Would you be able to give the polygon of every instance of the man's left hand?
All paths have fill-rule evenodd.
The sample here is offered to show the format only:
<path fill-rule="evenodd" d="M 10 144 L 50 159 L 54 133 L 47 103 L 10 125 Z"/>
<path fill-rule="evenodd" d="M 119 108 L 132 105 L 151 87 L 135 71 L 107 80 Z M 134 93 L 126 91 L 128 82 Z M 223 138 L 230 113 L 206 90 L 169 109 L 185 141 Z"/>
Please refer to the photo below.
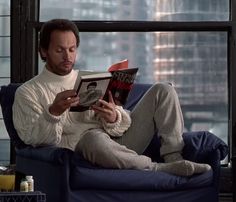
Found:
<path fill-rule="evenodd" d="M 117 119 L 117 113 L 115 107 L 116 106 L 111 93 L 109 90 L 109 102 L 107 102 L 104 100 L 100 99 L 98 104 L 92 106 L 92 109 L 102 118 L 107 122 L 112 123 L 114 123 Z"/>

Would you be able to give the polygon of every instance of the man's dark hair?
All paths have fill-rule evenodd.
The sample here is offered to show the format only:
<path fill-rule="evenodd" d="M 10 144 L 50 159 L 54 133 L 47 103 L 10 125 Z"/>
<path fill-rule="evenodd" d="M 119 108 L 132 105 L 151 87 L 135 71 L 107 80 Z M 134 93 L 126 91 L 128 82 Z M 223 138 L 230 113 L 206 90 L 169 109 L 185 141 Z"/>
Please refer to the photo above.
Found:
<path fill-rule="evenodd" d="M 40 34 L 39 48 L 41 49 L 48 50 L 49 45 L 50 43 L 51 33 L 56 30 L 63 31 L 72 31 L 74 34 L 76 38 L 76 44 L 78 48 L 80 41 L 79 35 L 79 31 L 77 27 L 72 21 L 65 19 L 53 19 L 49 21 L 48 21 L 43 24 L 41 29 Z M 42 60 L 46 61 L 46 58 L 42 57 L 41 53 L 40 53 Z"/>
<path fill-rule="evenodd" d="M 97 87 L 97 82 L 91 82 L 87 85 L 87 89 L 91 86 Z"/>

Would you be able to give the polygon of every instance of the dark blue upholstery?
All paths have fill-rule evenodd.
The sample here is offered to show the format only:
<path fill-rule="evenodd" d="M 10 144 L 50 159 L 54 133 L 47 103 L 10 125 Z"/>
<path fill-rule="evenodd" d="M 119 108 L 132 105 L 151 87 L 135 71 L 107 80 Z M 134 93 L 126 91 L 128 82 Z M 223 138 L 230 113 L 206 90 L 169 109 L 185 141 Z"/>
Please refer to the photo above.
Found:
<path fill-rule="evenodd" d="M 183 135 L 185 143 L 183 154 L 185 158 L 193 161 L 211 164 L 212 170 L 203 174 L 189 177 L 181 177 L 162 172 L 155 172 L 131 170 L 105 169 L 101 167 L 93 165 L 85 160 L 79 155 L 70 150 L 51 146 L 45 147 L 33 148 L 23 143 L 18 136 L 14 128 L 12 120 L 12 105 L 14 98 L 15 91 L 19 84 L 11 84 L 1 88 L 0 100 L 5 124 L 10 137 L 16 148 L 16 168 L 18 172 L 34 176 L 35 182 L 35 189 L 47 193 L 47 202 L 126 202 L 130 201 L 141 202 L 152 202 L 161 201 L 170 202 L 174 201 L 197 202 L 218 202 L 218 186 L 220 170 L 220 160 L 224 159 L 228 152 L 228 148 L 226 144 L 214 135 L 206 131 L 188 132 Z M 135 84 L 132 90 L 125 108 L 132 109 L 150 86 L 151 85 Z M 159 154 L 160 142 L 156 135 L 144 153 L 156 161 L 162 161 Z"/>
<path fill-rule="evenodd" d="M 20 84 L 14 83 L 13 84 L 9 84 L 8 87 L 4 86 L 1 89 L 0 100 L 2 108 L 2 113 L 4 118 L 4 122 L 8 133 L 10 137 L 13 144 L 18 148 L 22 148 L 26 146 L 23 141 L 19 138 L 15 129 L 13 126 L 12 117 L 12 110 L 11 110 L 14 99 L 14 97 L 16 89 Z"/>

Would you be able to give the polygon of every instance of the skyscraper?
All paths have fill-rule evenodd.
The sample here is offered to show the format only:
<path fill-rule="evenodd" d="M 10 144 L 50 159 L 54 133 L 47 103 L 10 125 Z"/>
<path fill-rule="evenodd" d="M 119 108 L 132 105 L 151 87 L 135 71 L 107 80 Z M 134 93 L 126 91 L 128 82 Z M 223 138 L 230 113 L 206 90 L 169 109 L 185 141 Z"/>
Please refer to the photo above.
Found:
<path fill-rule="evenodd" d="M 211 125 L 222 123 L 227 123 L 227 106 L 228 102 L 227 85 L 227 33 L 221 32 L 156 32 L 154 41 L 154 57 L 153 61 L 155 81 L 168 81 L 173 83 L 179 95 L 184 114 L 186 126 L 190 128 L 193 124 L 197 122 L 201 123 L 201 129 L 205 123 Z M 181 0 L 183 1 L 173 0 L 168 1 L 162 0 L 158 0 L 156 5 L 155 14 L 155 20 L 160 21 L 221 21 L 229 19 L 229 5 L 229 1 L 215 0 L 202 1 L 202 0 L 193 1 Z M 226 130 L 224 134 L 228 134 Z"/>

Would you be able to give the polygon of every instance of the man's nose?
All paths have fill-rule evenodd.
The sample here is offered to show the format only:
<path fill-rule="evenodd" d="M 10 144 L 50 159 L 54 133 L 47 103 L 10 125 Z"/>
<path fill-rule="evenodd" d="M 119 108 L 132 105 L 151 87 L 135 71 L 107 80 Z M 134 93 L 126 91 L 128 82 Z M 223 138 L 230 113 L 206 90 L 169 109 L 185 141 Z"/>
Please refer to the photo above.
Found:
<path fill-rule="evenodd" d="M 69 54 L 69 50 L 65 50 L 63 56 L 64 59 L 69 59 L 70 55 Z"/>

